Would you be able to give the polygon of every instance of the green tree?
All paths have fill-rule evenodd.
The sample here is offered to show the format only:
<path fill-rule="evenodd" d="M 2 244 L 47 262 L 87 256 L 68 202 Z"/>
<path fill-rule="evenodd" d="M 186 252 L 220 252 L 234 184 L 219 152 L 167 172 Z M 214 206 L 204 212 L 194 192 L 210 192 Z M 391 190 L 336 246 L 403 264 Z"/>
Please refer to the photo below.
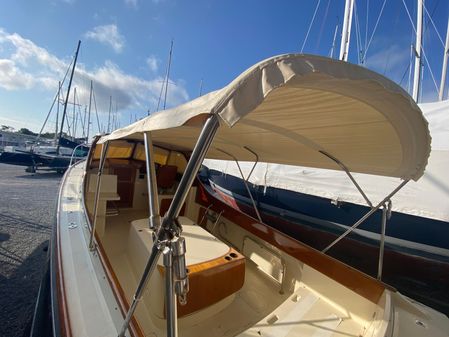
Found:
<path fill-rule="evenodd" d="M 19 133 L 26 135 L 37 136 L 37 134 L 26 128 L 22 128 L 18 130 L 18 134 Z"/>

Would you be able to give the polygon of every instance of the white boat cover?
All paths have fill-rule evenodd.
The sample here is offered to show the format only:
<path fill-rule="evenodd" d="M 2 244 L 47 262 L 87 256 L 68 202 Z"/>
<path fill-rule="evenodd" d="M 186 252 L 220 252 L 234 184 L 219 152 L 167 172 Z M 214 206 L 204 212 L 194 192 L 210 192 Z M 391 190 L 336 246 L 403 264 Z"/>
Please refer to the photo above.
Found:
<path fill-rule="evenodd" d="M 430 131 L 432 138 L 432 150 L 424 176 L 417 182 L 410 182 L 392 198 L 393 204 L 393 210 L 409 214 L 432 218 L 449 222 L 449 101 L 435 103 L 419 104 L 429 124 Z M 366 205 L 365 201 L 345 173 L 336 171 L 260 163 L 259 162 L 250 178 L 250 182 L 259 185 L 275 187 L 318 196 Z M 373 202 L 380 202 L 388 192 L 392 191 L 399 183 L 398 179 L 361 174 L 353 174 L 356 180 Z M 209 168 L 239 177 L 241 177 L 235 162 L 212 160 L 206 160 L 204 164 Z M 246 178 L 254 163 L 249 162 L 242 162 L 241 166 Z"/>
<path fill-rule="evenodd" d="M 271 58 L 254 65 L 225 87 L 172 109 L 156 113 L 127 127 L 115 131 L 110 135 L 102 138 L 100 142 L 118 139 L 143 139 L 143 131 L 152 131 L 153 143 L 188 151 L 193 149 L 204 121 L 211 114 L 218 114 L 222 124 L 206 157 L 213 159 L 230 159 L 223 151 L 231 154 L 240 160 L 254 161 L 255 157 L 245 146 L 258 154 L 259 160 L 264 162 L 340 170 L 339 166 L 322 152 L 326 152 L 346 165 L 350 171 L 416 180 L 423 174 L 430 150 L 430 138 L 426 122 L 418 106 L 402 88 L 390 80 L 367 69 L 344 62 L 318 56 L 288 54 Z"/>

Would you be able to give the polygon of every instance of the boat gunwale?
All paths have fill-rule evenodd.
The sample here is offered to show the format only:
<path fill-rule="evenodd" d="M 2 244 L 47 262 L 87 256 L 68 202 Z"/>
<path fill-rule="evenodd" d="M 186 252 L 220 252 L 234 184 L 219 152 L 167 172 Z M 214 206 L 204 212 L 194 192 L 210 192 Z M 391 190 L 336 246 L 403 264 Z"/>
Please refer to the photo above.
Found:
<path fill-rule="evenodd" d="M 65 173 L 61 181 L 59 188 L 56 210 L 56 219 L 52 236 L 51 255 L 51 271 L 50 275 L 51 279 L 51 293 L 52 299 L 51 303 L 52 309 L 53 333 L 55 337 L 60 336 L 71 337 L 72 333 L 68 308 L 64 280 L 64 273 L 62 261 L 62 256 L 60 232 L 60 211 L 63 188 L 64 188 L 67 178 L 71 171 L 70 167 Z"/>
<path fill-rule="evenodd" d="M 239 211 L 226 204 L 207 191 L 207 189 L 201 181 L 199 181 L 196 201 L 201 207 L 200 209 L 199 220 L 208 205 L 205 200 L 202 200 L 201 195 L 207 195 L 211 198 L 219 202 L 220 206 L 213 205 L 209 208 L 216 212 L 218 207 L 224 211 L 222 215 L 259 238 L 272 245 L 301 262 L 335 281 L 375 304 L 377 304 L 385 290 L 396 292 L 396 289 L 338 260 L 315 249 L 264 223 L 261 223 L 256 219 L 245 213 Z M 288 242 L 288 246 L 279 243 L 275 237 L 281 237 Z M 260 230 L 260 226 L 263 226 L 267 231 Z M 369 286 L 369 288 L 359 286 L 362 284 Z M 332 268 L 328 268 L 329 264 L 333 264 Z M 325 267 L 323 267 L 323 262 L 326 262 Z"/>
<path fill-rule="evenodd" d="M 95 237 L 95 250 L 97 253 L 100 261 L 113 294 L 116 300 L 124 320 L 130 306 L 123 289 L 121 286 L 117 276 L 114 271 L 112 265 L 109 260 L 100 239 L 96 233 L 94 233 Z M 92 229 L 92 221 L 87 209 L 85 197 L 87 182 L 87 178 L 83 179 L 81 197 L 82 208 L 85 218 L 88 223 L 89 234 Z M 129 326 L 129 329 L 131 336 L 141 337 L 145 336 L 141 327 L 136 318 L 132 316 Z M 95 146 L 99 138 L 99 137 L 94 140 L 86 161 L 86 165 L 83 174 L 87 177 L 87 170 L 91 169 L 91 165 L 94 160 L 93 157 Z"/>

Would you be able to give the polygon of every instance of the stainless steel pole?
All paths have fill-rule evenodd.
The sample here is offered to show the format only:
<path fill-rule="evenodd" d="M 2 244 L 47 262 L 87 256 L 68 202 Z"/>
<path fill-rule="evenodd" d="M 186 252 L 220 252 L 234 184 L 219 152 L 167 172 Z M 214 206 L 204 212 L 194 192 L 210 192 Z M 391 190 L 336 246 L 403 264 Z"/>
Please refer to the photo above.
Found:
<path fill-rule="evenodd" d="M 152 247 L 151 253 L 138 286 L 134 296 L 133 301 L 128 311 L 120 332 L 118 336 L 121 337 L 125 336 L 125 334 L 138 303 L 140 300 L 147 283 L 155 268 L 158 260 L 165 246 L 162 239 L 165 234 L 162 230 L 154 243 Z"/>
<path fill-rule="evenodd" d="M 121 330 L 118 336 L 123 337 L 129 325 L 131 319 L 148 281 L 154 271 L 157 261 L 170 240 L 172 239 L 174 230 L 173 226 L 174 220 L 178 215 L 182 205 L 193 182 L 195 175 L 199 168 L 219 126 L 218 117 L 215 115 L 211 115 L 205 124 L 202 130 L 194 149 L 183 176 L 162 224 L 157 233 L 150 256 L 134 296 L 133 301 L 127 314 Z M 169 291 L 171 294 L 166 296 L 167 300 L 171 296 L 175 297 L 173 293 L 173 288 L 166 288 L 166 295 Z M 176 325 L 172 324 L 167 332 L 177 329 Z M 172 312 L 169 315 L 167 312 L 167 318 L 177 314 Z"/>
<path fill-rule="evenodd" d="M 379 252 L 378 270 L 377 279 L 381 280 L 382 276 L 383 262 L 384 254 L 384 250 L 385 234 L 386 230 L 387 214 L 388 213 L 391 206 L 391 200 L 388 204 L 388 207 L 385 203 L 382 208 L 382 215 L 381 232 L 381 236 Z"/>
<path fill-rule="evenodd" d="M 145 132 L 144 135 L 145 150 L 146 156 L 147 183 L 148 194 L 149 198 L 149 228 L 153 230 L 159 229 L 160 225 L 159 205 L 158 194 L 154 161 L 154 157 L 152 140 L 150 132 Z"/>
<path fill-rule="evenodd" d="M 170 246 L 165 247 L 163 254 L 163 261 L 165 269 L 165 302 L 167 334 L 168 337 L 177 337 L 177 309 L 176 296 L 174 290 L 174 279 L 172 247 Z"/>
<path fill-rule="evenodd" d="M 185 200 L 201 164 L 206 154 L 219 126 L 218 115 L 211 115 L 206 122 L 202 130 L 183 175 L 174 196 L 169 209 L 166 214 L 163 221 L 163 225 L 168 225 L 170 226 L 173 221 L 178 215 Z"/>
<path fill-rule="evenodd" d="M 109 142 L 105 142 L 102 146 L 98 171 L 96 189 L 94 199 L 94 205 L 93 224 L 90 235 L 89 249 L 92 251 L 95 249 L 94 240 L 94 235 L 97 222 L 98 207 L 99 201 L 101 181 L 101 178 L 107 153 L 108 148 L 109 146 Z"/>
<path fill-rule="evenodd" d="M 257 162 L 256 162 L 247 178 L 245 178 L 243 172 L 237 159 L 235 156 L 221 149 L 216 148 L 218 149 L 217 150 L 231 157 L 235 162 L 237 166 L 243 181 L 245 187 L 250 198 L 257 217 L 260 223 L 264 223 L 259 212 L 256 204 L 251 192 L 247 183 L 250 175 L 251 175 L 254 169 Z M 253 153 L 255 152 L 251 151 L 249 151 Z M 258 156 L 256 154 L 257 158 L 258 160 Z M 245 148 L 248 150 L 248 148 L 244 147 Z"/>
<path fill-rule="evenodd" d="M 346 230 L 341 236 L 336 239 L 324 249 L 321 251 L 324 253 L 326 252 L 337 243 L 349 234 L 362 223 L 370 216 L 376 211 L 386 202 L 391 199 L 391 197 L 399 191 L 409 180 L 405 180 L 397 187 L 386 197 L 378 204 L 374 207 L 360 219 L 351 227 Z"/>

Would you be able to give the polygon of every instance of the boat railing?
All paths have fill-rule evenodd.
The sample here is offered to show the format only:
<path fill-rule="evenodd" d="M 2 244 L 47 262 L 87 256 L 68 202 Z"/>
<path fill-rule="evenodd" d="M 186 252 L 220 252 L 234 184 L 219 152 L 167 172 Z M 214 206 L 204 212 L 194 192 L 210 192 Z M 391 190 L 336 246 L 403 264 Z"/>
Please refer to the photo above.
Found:
<path fill-rule="evenodd" d="M 85 156 L 81 157 L 76 156 L 76 150 L 80 147 L 87 145 L 85 144 L 79 144 L 74 148 L 72 152 L 70 161 L 69 166 L 70 167 L 78 162 L 77 159 L 78 158 L 85 158 L 83 157 Z"/>

